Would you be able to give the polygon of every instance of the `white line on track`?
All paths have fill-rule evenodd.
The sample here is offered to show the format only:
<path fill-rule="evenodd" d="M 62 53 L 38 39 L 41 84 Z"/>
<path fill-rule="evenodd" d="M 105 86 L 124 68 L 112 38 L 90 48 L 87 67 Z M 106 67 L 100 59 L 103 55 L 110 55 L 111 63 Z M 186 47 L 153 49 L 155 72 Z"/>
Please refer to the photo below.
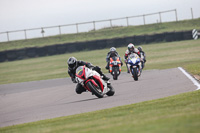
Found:
<path fill-rule="evenodd" d="M 196 90 L 200 90 L 200 84 L 189 74 L 181 67 L 178 67 L 178 69 L 182 71 L 194 84 L 195 85 L 198 87 Z"/>

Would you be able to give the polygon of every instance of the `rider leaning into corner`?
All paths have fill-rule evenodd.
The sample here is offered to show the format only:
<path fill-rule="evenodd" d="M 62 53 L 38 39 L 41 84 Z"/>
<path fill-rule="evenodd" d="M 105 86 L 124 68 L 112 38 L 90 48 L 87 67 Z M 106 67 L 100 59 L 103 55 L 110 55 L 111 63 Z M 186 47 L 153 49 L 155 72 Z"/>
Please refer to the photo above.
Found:
<path fill-rule="evenodd" d="M 130 54 L 135 53 L 140 57 L 141 57 L 140 52 L 137 48 L 135 48 L 134 44 L 130 43 L 129 45 L 128 43 L 128 48 L 125 52 L 125 56 L 124 57 L 126 65 L 127 67 L 128 57 Z M 127 68 L 127 73 L 130 73 L 128 67 Z"/>
<path fill-rule="evenodd" d="M 89 68 L 96 71 L 97 72 L 102 76 L 104 77 L 102 79 L 106 81 L 110 80 L 109 79 L 109 78 L 105 76 L 102 72 L 100 67 L 96 66 L 94 66 L 90 63 L 89 62 L 79 61 L 74 57 L 71 57 L 69 58 L 67 64 L 68 62 L 68 73 L 70 76 L 73 83 L 77 83 L 75 79 L 75 77 L 76 69 L 80 66 L 84 66 L 84 65 Z M 82 85 L 78 83 L 76 87 L 76 92 L 77 94 L 81 94 L 83 92 L 87 90 L 82 86 Z"/>
<path fill-rule="evenodd" d="M 109 64 L 111 56 L 112 57 L 116 57 L 114 56 L 119 57 L 120 61 L 121 61 L 121 65 L 123 65 L 123 61 L 122 63 L 120 56 L 116 50 L 116 48 L 115 47 L 111 47 L 109 52 L 107 54 L 106 60 L 107 64 L 105 68 L 108 69 L 109 69 Z"/>

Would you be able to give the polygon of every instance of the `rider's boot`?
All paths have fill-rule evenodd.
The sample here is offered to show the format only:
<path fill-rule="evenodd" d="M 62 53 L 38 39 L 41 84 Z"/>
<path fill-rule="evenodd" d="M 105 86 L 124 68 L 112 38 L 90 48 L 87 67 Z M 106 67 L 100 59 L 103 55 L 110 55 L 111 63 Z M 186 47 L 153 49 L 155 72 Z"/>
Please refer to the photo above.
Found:
<path fill-rule="evenodd" d="M 131 73 L 130 72 L 127 68 L 127 73 Z"/>
<path fill-rule="evenodd" d="M 105 68 L 108 70 L 109 68 L 109 62 L 108 62 Z"/>
<path fill-rule="evenodd" d="M 108 81 L 110 78 L 103 74 L 102 73 L 103 78 L 102 79 L 106 81 Z"/>
<path fill-rule="evenodd" d="M 126 65 L 127 69 L 127 73 L 131 73 L 130 72 L 128 68 L 127 63 Z"/>
<path fill-rule="evenodd" d="M 96 71 L 101 75 L 103 80 L 107 81 L 111 78 L 109 78 L 105 75 L 104 75 L 99 67 L 96 67 L 95 71 Z"/>

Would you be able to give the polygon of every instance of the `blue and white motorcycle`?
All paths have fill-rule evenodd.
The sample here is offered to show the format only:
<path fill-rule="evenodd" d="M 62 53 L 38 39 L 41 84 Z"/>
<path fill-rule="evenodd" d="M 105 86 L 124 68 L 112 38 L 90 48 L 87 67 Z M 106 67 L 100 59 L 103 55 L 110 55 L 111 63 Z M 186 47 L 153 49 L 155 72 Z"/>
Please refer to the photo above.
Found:
<path fill-rule="evenodd" d="M 141 74 L 142 69 L 140 68 L 142 68 L 141 65 L 141 60 L 139 56 L 137 54 L 133 53 L 129 55 L 127 62 L 127 66 L 129 70 L 130 74 L 132 74 L 132 76 L 136 82 L 138 79 L 138 78 Z"/>

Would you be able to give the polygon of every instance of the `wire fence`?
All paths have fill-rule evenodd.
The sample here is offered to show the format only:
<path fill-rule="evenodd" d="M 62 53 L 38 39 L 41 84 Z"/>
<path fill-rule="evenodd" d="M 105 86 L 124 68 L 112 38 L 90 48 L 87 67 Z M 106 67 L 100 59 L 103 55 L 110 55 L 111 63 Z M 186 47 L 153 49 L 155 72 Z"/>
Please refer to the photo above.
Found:
<path fill-rule="evenodd" d="M 19 30 L 3 32 L 0 32 L 0 42 L 3 42 L 15 40 L 19 40 L 37 38 L 52 36 L 59 35 L 77 33 L 93 31 L 107 27 L 108 28 L 112 28 L 118 26 L 120 22 L 120 26 L 124 26 L 143 25 L 156 23 L 160 23 L 168 21 L 178 21 L 177 11 L 178 10 L 174 9 L 172 10 L 164 11 L 153 13 L 141 15 L 119 18 L 103 20 L 86 22 L 71 24 L 62 25 L 47 27 L 36 28 L 30 29 Z M 170 16 L 171 20 L 163 19 L 166 18 L 170 18 L 166 16 Z"/>

